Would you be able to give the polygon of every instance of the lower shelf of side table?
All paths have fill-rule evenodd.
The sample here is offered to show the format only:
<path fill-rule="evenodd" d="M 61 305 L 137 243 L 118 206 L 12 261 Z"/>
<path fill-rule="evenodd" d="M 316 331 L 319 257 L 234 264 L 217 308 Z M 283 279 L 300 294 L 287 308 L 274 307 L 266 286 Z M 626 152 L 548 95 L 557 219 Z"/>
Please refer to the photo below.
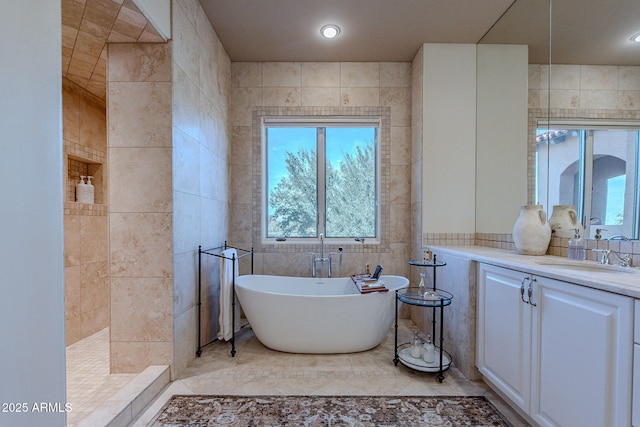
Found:
<path fill-rule="evenodd" d="M 398 346 L 398 361 L 407 367 L 416 370 L 424 372 L 441 372 L 440 363 L 440 353 L 442 353 L 442 372 L 446 371 L 451 366 L 451 358 L 447 352 L 442 350 L 438 347 L 436 347 L 436 353 L 435 362 L 429 363 L 424 361 L 422 358 L 418 359 L 410 356 L 410 344 L 406 343 Z"/>

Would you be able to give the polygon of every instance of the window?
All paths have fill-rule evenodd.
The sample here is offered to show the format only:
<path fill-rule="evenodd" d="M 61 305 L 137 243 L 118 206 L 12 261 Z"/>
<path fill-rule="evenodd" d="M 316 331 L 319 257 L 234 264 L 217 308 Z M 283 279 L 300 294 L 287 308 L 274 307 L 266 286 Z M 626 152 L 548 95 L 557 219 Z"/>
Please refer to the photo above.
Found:
<path fill-rule="evenodd" d="M 537 131 L 537 197 L 539 201 L 548 201 L 547 212 L 555 205 L 574 205 L 585 228 L 585 236 L 593 238 L 597 229 L 602 229 L 602 239 L 617 235 L 623 235 L 632 239 L 638 239 L 639 217 L 639 184 L 638 165 L 640 133 L 640 124 L 618 123 L 602 123 L 558 122 Z"/>
<path fill-rule="evenodd" d="M 294 119 L 277 117 L 263 119 L 263 218 L 264 236 L 267 240 L 285 237 L 289 240 L 312 238 L 317 239 L 322 233 L 326 238 L 349 239 L 360 237 L 379 240 L 379 144 L 378 140 L 380 120 L 367 118 L 326 120 Z"/>

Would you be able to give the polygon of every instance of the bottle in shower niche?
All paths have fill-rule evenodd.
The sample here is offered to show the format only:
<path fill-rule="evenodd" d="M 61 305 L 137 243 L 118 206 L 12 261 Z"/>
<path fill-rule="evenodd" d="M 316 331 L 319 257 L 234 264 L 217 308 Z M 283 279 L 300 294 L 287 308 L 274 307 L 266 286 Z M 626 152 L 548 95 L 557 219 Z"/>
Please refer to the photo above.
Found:
<path fill-rule="evenodd" d="M 412 340 L 410 348 L 410 352 L 409 352 L 411 357 L 418 359 L 421 357 L 422 353 L 422 344 L 418 336 L 418 332 L 414 330 L 414 336 Z"/>
<path fill-rule="evenodd" d="M 585 240 L 581 238 L 580 233 L 580 229 L 576 228 L 574 230 L 574 237 L 568 241 L 568 259 L 575 260 L 586 260 L 586 244 Z"/>
<path fill-rule="evenodd" d="M 91 181 L 94 177 L 92 176 L 87 176 L 88 181 L 86 185 L 87 185 L 87 199 L 88 201 L 84 203 L 86 203 L 93 204 L 95 200 L 94 195 L 95 195 L 95 191 L 94 186 Z"/>
<path fill-rule="evenodd" d="M 83 203 L 87 203 L 86 201 L 88 197 L 88 193 L 87 186 L 85 183 L 85 180 L 86 176 L 80 176 L 80 180 L 76 186 L 76 202 Z"/>
<path fill-rule="evenodd" d="M 427 340 L 424 345 L 422 355 L 423 353 L 423 358 L 424 362 L 429 363 L 435 363 L 436 356 L 435 347 L 431 340 L 431 335 L 427 335 Z"/>

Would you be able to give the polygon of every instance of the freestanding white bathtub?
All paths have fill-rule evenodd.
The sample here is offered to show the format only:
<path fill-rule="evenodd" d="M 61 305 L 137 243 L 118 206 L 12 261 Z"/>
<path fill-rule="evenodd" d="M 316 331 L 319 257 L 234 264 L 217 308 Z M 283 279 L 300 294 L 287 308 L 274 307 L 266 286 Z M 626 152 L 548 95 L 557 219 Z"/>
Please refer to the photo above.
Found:
<path fill-rule="evenodd" d="M 390 291 L 360 294 L 350 278 L 333 278 L 329 279 L 260 275 L 243 275 L 236 278 L 236 294 L 247 318 L 256 336 L 265 346 L 278 351 L 297 353 L 350 353 L 368 350 L 380 344 L 388 332 L 395 317 L 395 290 L 407 287 L 409 283 L 407 278 L 400 276 L 382 276 L 380 279 Z"/>

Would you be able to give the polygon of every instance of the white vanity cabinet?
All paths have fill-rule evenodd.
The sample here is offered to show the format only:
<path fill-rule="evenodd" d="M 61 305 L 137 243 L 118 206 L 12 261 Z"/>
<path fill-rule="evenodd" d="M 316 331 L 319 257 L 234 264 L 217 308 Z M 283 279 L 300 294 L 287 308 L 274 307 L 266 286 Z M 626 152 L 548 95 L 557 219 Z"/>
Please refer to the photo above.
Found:
<path fill-rule="evenodd" d="M 486 379 L 540 426 L 628 426 L 631 422 L 631 383 L 633 335 L 633 299 L 628 297 L 523 272 L 480 263 L 478 284 L 477 331 L 477 366 Z"/>
<path fill-rule="evenodd" d="M 477 296 L 477 328 L 476 365 L 485 378 L 521 409 L 527 411 L 530 405 L 531 383 L 530 379 L 531 363 L 531 306 L 521 302 L 521 281 L 526 277 L 523 273 L 480 263 Z"/>
<path fill-rule="evenodd" d="M 640 427 L 640 300 L 635 300 L 634 334 L 633 367 L 633 387 L 632 410 L 632 427 Z"/>

